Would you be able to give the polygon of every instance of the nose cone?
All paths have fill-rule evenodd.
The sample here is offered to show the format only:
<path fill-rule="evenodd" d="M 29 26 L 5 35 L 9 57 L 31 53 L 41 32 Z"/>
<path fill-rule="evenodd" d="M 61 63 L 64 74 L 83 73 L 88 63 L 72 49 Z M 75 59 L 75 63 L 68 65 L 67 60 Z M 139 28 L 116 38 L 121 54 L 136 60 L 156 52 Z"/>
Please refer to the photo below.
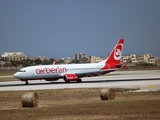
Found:
<path fill-rule="evenodd" d="M 18 72 L 14 74 L 14 77 L 19 79 L 20 78 L 20 74 Z"/>

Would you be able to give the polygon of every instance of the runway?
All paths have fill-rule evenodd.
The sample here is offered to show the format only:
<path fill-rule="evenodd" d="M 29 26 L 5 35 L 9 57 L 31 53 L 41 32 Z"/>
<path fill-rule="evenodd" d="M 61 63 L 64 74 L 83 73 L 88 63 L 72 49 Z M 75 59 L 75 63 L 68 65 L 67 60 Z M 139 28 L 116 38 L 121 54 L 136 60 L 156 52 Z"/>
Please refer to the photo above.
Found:
<path fill-rule="evenodd" d="M 9 91 L 28 90 L 36 90 L 55 89 L 74 88 L 136 88 L 134 89 L 139 88 L 140 90 L 138 91 L 146 91 L 150 90 L 154 91 L 156 90 L 160 90 L 160 70 L 145 70 L 141 71 L 117 71 L 109 74 L 105 76 L 93 77 L 82 78 L 83 83 L 70 82 L 72 83 L 66 83 L 61 79 L 57 81 L 49 82 L 51 81 L 47 81 L 41 80 L 43 81 L 37 80 L 29 81 L 29 85 L 25 85 L 25 83 L 20 81 L 2 82 L 0 82 L 0 91 Z"/>

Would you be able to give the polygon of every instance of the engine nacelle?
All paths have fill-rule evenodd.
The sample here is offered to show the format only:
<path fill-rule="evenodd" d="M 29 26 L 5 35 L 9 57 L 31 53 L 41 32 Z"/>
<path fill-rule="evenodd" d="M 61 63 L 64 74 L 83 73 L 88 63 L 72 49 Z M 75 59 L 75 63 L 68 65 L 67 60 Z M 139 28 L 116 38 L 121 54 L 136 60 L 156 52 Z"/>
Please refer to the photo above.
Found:
<path fill-rule="evenodd" d="M 77 81 L 79 79 L 77 75 L 75 74 L 67 74 L 64 76 L 64 80 L 67 81 Z"/>

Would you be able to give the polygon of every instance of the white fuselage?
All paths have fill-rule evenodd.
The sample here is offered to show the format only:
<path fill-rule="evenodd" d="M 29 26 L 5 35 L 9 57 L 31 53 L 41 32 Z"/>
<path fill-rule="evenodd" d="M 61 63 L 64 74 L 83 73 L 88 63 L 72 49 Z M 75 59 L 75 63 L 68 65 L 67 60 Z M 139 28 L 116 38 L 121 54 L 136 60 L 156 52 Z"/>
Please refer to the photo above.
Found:
<path fill-rule="evenodd" d="M 18 72 L 14 74 L 14 76 L 22 80 L 39 79 L 52 78 L 61 77 L 66 74 L 76 74 L 97 72 L 101 70 L 100 69 L 104 67 L 104 64 L 100 63 L 95 63 L 91 64 L 71 64 L 55 65 L 48 65 L 32 66 L 29 67 L 23 68 Z"/>

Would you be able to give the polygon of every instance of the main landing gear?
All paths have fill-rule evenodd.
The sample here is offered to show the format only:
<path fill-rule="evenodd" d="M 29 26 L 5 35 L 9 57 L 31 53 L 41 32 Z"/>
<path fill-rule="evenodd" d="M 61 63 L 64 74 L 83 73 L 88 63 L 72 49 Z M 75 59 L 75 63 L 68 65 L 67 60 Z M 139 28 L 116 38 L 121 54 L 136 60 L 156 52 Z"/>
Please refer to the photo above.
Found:
<path fill-rule="evenodd" d="M 29 84 L 28 80 L 25 80 L 21 79 L 21 81 L 25 82 L 25 85 L 28 85 Z"/>
<path fill-rule="evenodd" d="M 77 82 L 77 83 L 81 83 L 82 81 L 82 79 L 78 79 Z"/>
<path fill-rule="evenodd" d="M 27 81 L 24 83 L 27 85 L 30 83 Z"/>
<path fill-rule="evenodd" d="M 75 80 L 71 80 L 72 81 L 76 81 L 77 83 L 81 83 L 82 81 L 82 79 L 79 79 Z M 64 78 L 65 83 L 70 83 L 70 80 L 65 79 Z"/>

